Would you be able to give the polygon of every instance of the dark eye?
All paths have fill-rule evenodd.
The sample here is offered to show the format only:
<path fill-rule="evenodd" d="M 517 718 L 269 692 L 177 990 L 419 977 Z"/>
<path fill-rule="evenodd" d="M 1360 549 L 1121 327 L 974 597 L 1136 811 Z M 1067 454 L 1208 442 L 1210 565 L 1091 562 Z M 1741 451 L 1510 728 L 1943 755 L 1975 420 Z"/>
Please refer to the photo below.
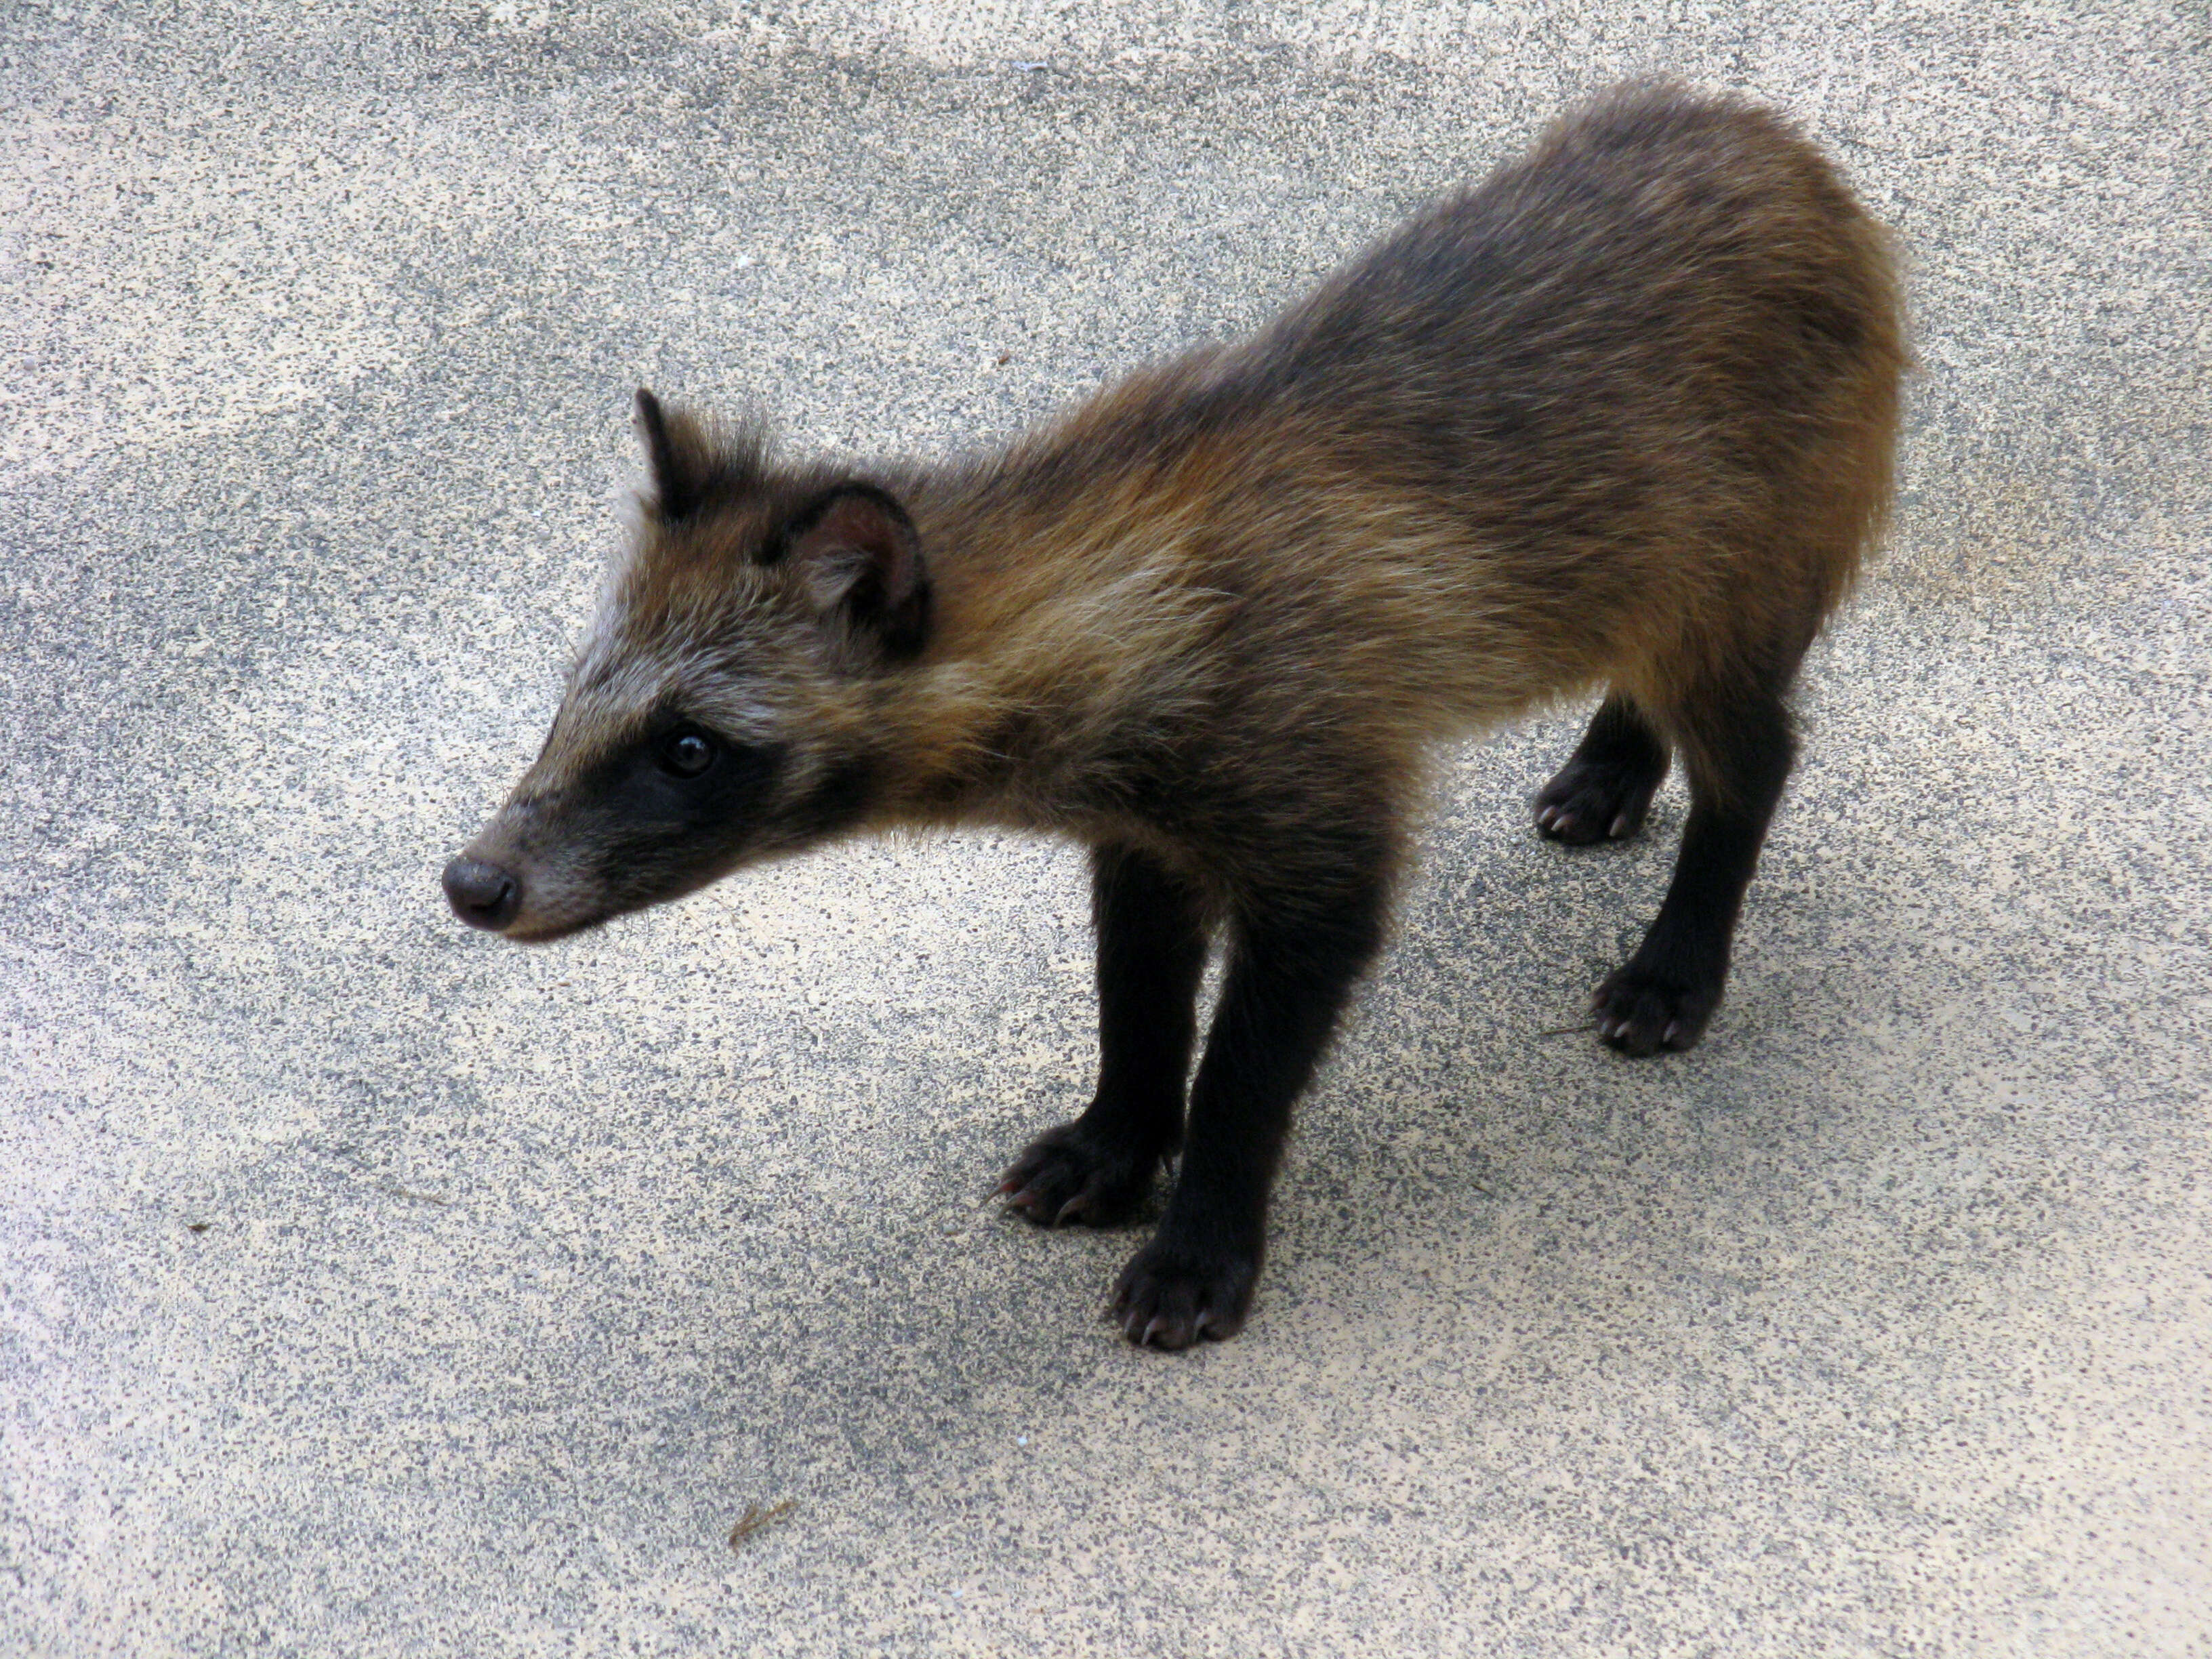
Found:
<path fill-rule="evenodd" d="M 662 769 L 677 777 L 688 779 L 701 775 L 712 763 L 717 752 L 714 740 L 695 726 L 679 729 L 662 740 L 656 757 Z"/>

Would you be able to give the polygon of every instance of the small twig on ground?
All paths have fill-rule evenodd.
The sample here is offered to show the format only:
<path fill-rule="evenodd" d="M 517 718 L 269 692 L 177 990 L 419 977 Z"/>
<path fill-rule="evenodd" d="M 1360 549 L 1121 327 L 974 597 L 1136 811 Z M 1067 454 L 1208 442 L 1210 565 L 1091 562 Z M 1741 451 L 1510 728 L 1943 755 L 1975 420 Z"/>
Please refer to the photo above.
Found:
<path fill-rule="evenodd" d="M 1594 1030 L 1597 1028 L 1595 1020 L 1577 1024 L 1540 1030 L 1535 1035 L 1540 1037 L 1549 1037 Z"/>
<path fill-rule="evenodd" d="M 795 1508 L 796 1500 L 788 1498 L 765 1509 L 754 1505 L 749 1505 L 732 1527 L 728 1540 L 729 1547 L 735 1552 L 750 1536 L 787 1515 Z"/>

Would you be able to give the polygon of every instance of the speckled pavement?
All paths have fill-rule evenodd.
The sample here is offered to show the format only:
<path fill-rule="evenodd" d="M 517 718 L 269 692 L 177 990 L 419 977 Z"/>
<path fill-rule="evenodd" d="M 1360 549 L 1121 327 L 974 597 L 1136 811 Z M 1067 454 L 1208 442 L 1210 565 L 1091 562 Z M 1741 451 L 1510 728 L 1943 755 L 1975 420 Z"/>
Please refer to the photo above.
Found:
<path fill-rule="evenodd" d="M 2212 22 L 2203 5 L 1742 4 L 1063 6 L 48 6 L 0 9 L 0 1653 L 11 1655 L 1224 1654 L 2203 1656 L 2212 1652 Z M 1301 1118 L 1252 1328 L 1188 1358 L 1132 1352 L 1095 1313 L 1132 1236 L 1039 1233 L 984 1201 L 1006 1158 L 1087 1091 L 1091 1006 L 1081 860 L 1065 848 L 987 836 L 850 847 L 537 952 L 469 935 L 444 913 L 435 875 L 535 748 L 632 477 L 629 388 L 772 410 L 797 444 L 927 452 L 1009 433 L 1129 363 L 1249 325 L 1431 191 L 1513 152 L 1573 93 L 1655 67 L 1784 104 L 1837 154 L 1908 252 L 1920 374 L 1888 559 L 1808 668 L 1808 756 L 1749 903 L 1730 1000 L 1695 1054 L 1631 1064 L 1564 1027 L 1657 902 L 1683 809 L 1672 785 L 1643 843 L 1579 854 L 1538 841 L 1525 802 L 1571 740 L 1576 709 L 1455 756 L 1388 957 Z"/>

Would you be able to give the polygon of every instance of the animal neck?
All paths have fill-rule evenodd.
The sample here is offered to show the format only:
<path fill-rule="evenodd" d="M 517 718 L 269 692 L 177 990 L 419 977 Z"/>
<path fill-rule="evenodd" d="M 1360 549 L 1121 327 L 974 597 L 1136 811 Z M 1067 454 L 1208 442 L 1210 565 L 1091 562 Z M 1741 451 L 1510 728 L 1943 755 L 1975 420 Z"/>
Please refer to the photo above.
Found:
<path fill-rule="evenodd" d="M 914 518 L 933 585 L 932 638 L 916 664 L 890 684 L 874 714 L 884 732 L 891 817 L 907 821 L 983 822 L 1062 828 L 1091 810 L 1134 741 L 1174 726 L 1190 702 L 1207 696 L 1214 640 L 1236 605 L 1221 572 L 1224 527 L 1256 518 L 1255 447 L 1285 438 L 1280 418 L 1260 419 L 1230 354 L 1205 349 L 1128 378 L 1051 427 L 999 453 L 890 480 Z"/>
<path fill-rule="evenodd" d="M 1098 673 L 1102 653 L 1094 629 L 1073 627 L 1090 604 L 1080 566 L 1067 556 L 1055 525 L 1018 524 L 1000 505 L 952 480 L 908 497 L 926 550 L 931 584 L 930 637 L 914 665 L 884 681 L 869 712 L 890 816 L 896 822 L 944 824 L 983 822 L 1026 823 L 1038 817 L 1037 779 L 1062 766 L 1080 728 L 1086 682 Z"/>
<path fill-rule="evenodd" d="M 1172 484 L 1183 457 L 1156 455 L 1139 471 L 1088 464 L 1063 448 L 1027 452 L 915 481 L 908 495 L 932 578 L 931 640 L 913 668 L 887 682 L 878 708 L 890 817 L 904 823 L 993 823 L 1024 828 L 1066 828 L 1097 805 L 1085 796 L 1136 725 L 1153 725 L 1175 702 L 1204 654 L 1192 647 L 1217 619 L 1224 596 L 1198 580 L 1191 535 L 1203 509 Z"/>

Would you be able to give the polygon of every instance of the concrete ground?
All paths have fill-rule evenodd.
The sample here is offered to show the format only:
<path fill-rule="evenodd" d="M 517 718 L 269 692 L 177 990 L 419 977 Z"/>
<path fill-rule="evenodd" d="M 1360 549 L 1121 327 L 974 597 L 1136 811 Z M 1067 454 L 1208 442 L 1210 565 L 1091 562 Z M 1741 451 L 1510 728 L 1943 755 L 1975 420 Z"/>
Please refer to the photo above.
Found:
<path fill-rule="evenodd" d="M 1002 4 L 113 7 L 14 1 L 0 16 L 0 1650 L 12 1655 L 906 1653 L 2149 1656 L 2212 1653 L 2212 581 L 2211 19 L 2193 4 L 1226 4 L 1197 13 Z M 1128 363 L 1247 327 L 1435 188 L 1485 170 L 1576 92 L 1652 67 L 1784 104 L 1836 153 L 1907 249 L 1921 362 L 1888 561 L 1808 669 L 1808 756 L 1747 908 L 1732 998 L 1697 1053 L 1630 1064 L 1563 1028 L 1656 902 L 1682 811 L 1672 787 L 1644 842 L 1581 855 L 1539 842 L 1524 812 L 1581 710 L 1455 756 L 1392 948 L 1302 1117 L 1252 1328 L 1188 1358 L 1133 1352 L 1094 1315 L 1132 1235 L 1042 1234 L 983 1201 L 1009 1154 L 1084 1098 L 1091 1056 L 1085 893 L 1071 851 L 992 836 L 846 848 L 535 953 L 467 934 L 444 914 L 435 874 L 535 749 L 632 477 L 629 387 L 771 409 L 799 444 L 929 451 L 1009 433 Z"/>

